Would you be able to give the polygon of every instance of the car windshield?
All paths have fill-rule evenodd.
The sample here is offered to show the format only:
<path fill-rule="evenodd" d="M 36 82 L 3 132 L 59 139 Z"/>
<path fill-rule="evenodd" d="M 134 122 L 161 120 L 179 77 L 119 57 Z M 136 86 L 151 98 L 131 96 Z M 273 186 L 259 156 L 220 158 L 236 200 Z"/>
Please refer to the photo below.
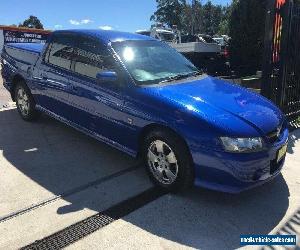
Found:
<path fill-rule="evenodd" d="M 135 80 L 137 84 L 141 85 L 148 84 L 157 84 L 163 81 L 174 80 L 190 76 L 199 72 L 197 68 L 181 54 L 166 44 L 158 41 L 149 41 L 142 40 L 138 41 L 131 41 L 115 42 L 111 45 L 120 57 L 129 72 Z"/>

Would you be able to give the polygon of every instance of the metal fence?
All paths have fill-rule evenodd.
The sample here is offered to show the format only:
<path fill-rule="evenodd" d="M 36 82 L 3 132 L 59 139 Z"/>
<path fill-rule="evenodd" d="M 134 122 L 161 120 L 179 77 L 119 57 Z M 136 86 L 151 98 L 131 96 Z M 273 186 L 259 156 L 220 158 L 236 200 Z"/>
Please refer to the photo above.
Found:
<path fill-rule="evenodd" d="M 265 47 L 263 69 L 263 77 L 262 94 L 276 103 L 291 120 L 300 115 L 300 5 L 295 4 L 292 0 L 271 0 L 268 7 L 266 23 Z"/>

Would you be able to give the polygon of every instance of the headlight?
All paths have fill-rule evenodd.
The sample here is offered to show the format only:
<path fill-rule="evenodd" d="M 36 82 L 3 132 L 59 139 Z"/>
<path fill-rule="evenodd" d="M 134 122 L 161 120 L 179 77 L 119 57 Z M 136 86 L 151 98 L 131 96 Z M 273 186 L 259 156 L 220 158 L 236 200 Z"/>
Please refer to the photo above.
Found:
<path fill-rule="evenodd" d="M 249 152 L 258 151 L 262 149 L 263 147 L 263 142 L 262 138 L 259 137 L 255 138 L 236 138 L 222 137 L 220 138 L 224 147 L 226 151 L 233 152 Z"/>

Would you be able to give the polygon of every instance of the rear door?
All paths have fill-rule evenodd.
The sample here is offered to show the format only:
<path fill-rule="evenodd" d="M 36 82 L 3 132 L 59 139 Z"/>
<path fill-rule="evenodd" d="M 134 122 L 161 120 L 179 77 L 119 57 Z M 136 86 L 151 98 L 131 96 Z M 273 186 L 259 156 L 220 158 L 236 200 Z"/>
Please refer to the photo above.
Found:
<path fill-rule="evenodd" d="M 74 49 L 74 35 L 70 33 L 59 33 L 53 35 L 51 42 L 49 44 L 44 57 L 40 59 L 40 64 L 35 69 L 33 73 L 33 80 L 37 90 L 35 91 L 38 104 L 49 111 L 63 118 L 70 120 L 72 116 L 72 107 L 70 106 L 69 99 L 70 85 L 69 78 L 71 74 L 71 61 Z"/>

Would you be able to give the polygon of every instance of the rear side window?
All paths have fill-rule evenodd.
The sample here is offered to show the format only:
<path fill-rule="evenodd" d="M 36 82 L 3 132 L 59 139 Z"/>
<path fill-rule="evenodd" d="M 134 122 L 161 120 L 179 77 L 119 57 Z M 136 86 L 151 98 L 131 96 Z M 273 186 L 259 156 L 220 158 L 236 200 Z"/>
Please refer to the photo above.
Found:
<path fill-rule="evenodd" d="M 96 78 L 97 73 L 109 70 L 113 70 L 114 66 L 113 58 L 106 47 L 98 40 L 90 37 L 81 37 L 76 48 L 74 52 L 74 71 L 79 74 L 92 78 Z"/>
<path fill-rule="evenodd" d="M 52 42 L 49 48 L 48 54 L 45 60 L 49 63 L 56 66 L 66 69 L 70 70 L 71 65 L 71 61 L 74 50 L 74 36 L 70 34 L 60 34 L 53 37 Z"/>

